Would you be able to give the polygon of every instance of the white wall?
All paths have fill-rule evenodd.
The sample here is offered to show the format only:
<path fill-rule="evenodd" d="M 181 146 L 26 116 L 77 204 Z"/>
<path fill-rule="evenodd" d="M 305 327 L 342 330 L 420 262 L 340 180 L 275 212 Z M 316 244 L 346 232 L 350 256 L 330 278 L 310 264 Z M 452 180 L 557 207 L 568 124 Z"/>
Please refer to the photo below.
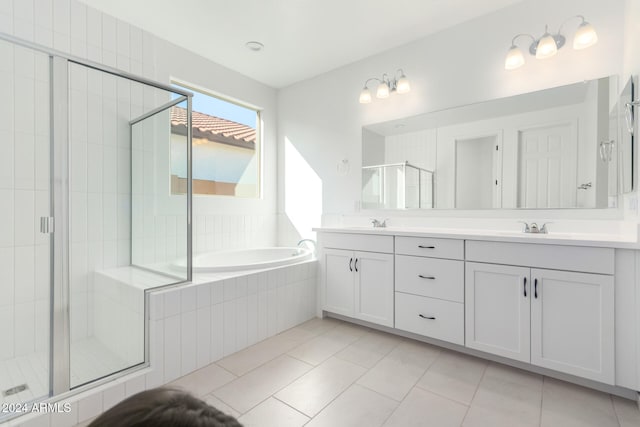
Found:
<path fill-rule="evenodd" d="M 357 214 L 357 203 L 360 198 L 361 130 L 364 125 L 537 90 L 620 73 L 622 69 L 623 42 L 624 0 L 616 0 L 608 2 L 568 0 L 560 2 L 548 0 L 538 1 L 529 0 L 458 26 L 283 89 L 278 94 L 278 129 L 279 147 L 289 140 L 302 155 L 322 181 L 322 213 L 325 217 Z M 502 66 L 513 35 L 520 33 L 542 33 L 545 23 L 557 29 L 564 19 L 581 13 L 596 27 L 599 35 L 599 43 L 587 50 L 576 51 L 567 46 L 553 59 L 538 61 L 530 57 L 522 68 L 508 73 Z M 412 85 L 411 93 L 403 95 L 393 95 L 386 100 L 375 100 L 367 105 L 358 104 L 358 97 L 363 81 L 370 77 L 392 72 L 399 67 L 403 68 Z M 614 211 L 566 211 L 530 212 L 512 211 L 495 214 L 513 218 L 531 215 L 555 218 L 618 218 L 622 213 Z M 430 216 L 495 216 L 494 213 L 431 211 L 413 215 Z M 346 177 L 336 173 L 336 163 L 343 158 L 348 158 L 353 166 Z M 279 209 L 286 218 L 287 193 L 283 190 L 279 195 Z M 564 26 L 571 33 L 579 23 L 577 19 Z M 304 204 L 309 202 L 304 198 L 296 202 Z M 280 176 L 281 189 L 286 177 Z M 376 213 L 361 213 L 368 216 Z"/>
<path fill-rule="evenodd" d="M 635 90 L 634 99 L 640 99 L 640 83 L 639 79 L 640 71 L 640 55 L 637 54 L 640 50 L 640 23 L 640 2 L 633 0 L 625 0 L 624 5 L 624 15 L 625 19 L 624 34 L 623 77 L 622 82 L 625 82 L 630 76 L 634 76 Z M 623 198 L 623 206 L 626 220 L 640 222 L 640 214 L 638 210 L 638 192 L 637 188 L 639 180 L 636 175 L 634 186 L 634 191 Z M 639 170 L 637 166 L 640 161 L 640 155 L 638 136 L 638 120 L 636 120 L 635 127 L 636 143 L 635 141 L 636 153 L 635 163 L 636 165 L 635 171 Z M 638 117 L 637 110 L 636 108 L 636 117 Z"/>

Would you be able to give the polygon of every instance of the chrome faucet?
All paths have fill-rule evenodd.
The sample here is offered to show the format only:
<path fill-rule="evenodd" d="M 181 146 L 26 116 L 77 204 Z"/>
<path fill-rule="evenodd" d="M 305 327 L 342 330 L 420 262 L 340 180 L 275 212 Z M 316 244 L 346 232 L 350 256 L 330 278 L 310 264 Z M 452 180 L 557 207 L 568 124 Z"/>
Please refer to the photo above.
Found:
<path fill-rule="evenodd" d="M 385 228 L 386 226 L 386 221 L 388 218 L 383 220 L 382 222 L 377 219 L 373 219 L 372 217 L 371 221 L 373 225 L 374 228 Z"/>
<path fill-rule="evenodd" d="M 548 233 L 547 224 L 550 224 L 550 222 L 544 223 L 543 222 L 542 226 L 538 226 L 538 224 L 534 222 L 530 224 L 526 222 L 522 221 L 518 221 L 518 222 L 522 223 L 526 226 L 525 227 L 523 231 L 524 233 L 541 234 L 546 234 Z"/>

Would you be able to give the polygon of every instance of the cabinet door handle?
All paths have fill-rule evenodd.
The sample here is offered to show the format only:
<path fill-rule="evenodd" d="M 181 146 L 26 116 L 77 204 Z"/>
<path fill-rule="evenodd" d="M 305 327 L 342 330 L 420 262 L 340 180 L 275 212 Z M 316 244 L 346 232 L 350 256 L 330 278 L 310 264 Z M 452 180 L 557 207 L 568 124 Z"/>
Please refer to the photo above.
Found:
<path fill-rule="evenodd" d="M 538 294 L 537 290 L 538 284 L 538 280 L 536 277 L 534 280 L 534 298 L 538 299 Z"/>
<path fill-rule="evenodd" d="M 358 260 L 356 257 L 355 261 L 355 265 L 354 263 L 355 269 L 355 271 L 358 272 L 358 266 L 357 268 Z"/>
<path fill-rule="evenodd" d="M 526 286 L 527 282 L 527 278 L 525 277 L 524 276 L 523 287 L 524 296 L 526 299 L 527 295 Z"/>
<path fill-rule="evenodd" d="M 426 316 L 422 314 L 419 314 L 419 318 L 420 317 L 424 319 L 430 320 L 434 320 L 437 318 L 433 316 Z"/>
<path fill-rule="evenodd" d="M 418 277 L 424 279 L 434 280 L 437 279 L 433 276 L 426 276 L 419 274 Z"/>
<path fill-rule="evenodd" d="M 353 258 L 350 258 L 349 264 L 349 268 L 352 273 L 353 271 L 352 265 L 353 261 Z"/>
<path fill-rule="evenodd" d="M 435 246 L 430 246 L 418 245 L 418 248 L 427 249 L 435 249 Z"/>

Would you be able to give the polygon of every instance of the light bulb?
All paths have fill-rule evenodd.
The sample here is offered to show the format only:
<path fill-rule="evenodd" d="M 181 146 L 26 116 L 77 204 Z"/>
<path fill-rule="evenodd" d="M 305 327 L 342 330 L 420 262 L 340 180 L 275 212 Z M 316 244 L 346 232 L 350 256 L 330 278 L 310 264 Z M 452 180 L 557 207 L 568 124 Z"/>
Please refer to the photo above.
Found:
<path fill-rule="evenodd" d="M 598 40 L 595 30 L 592 25 L 585 21 L 578 28 L 574 36 L 573 44 L 573 48 L 578 50 L 586 48 L 591 46 L 595 44 Z"/>
<path fill-rule="evenodd" d="M 516 45 L 512 45 L 507 54 L 505 61 L 505 70 L 512 70 L 518 68 L 524 64 L 525 60 L 522 52 Z"/>
<path fill-rule="evenodd" d="M 553 56 L 557 53 L 557 47 L 556 42 L 552 36 L 548 33 L 545 33 L 543 37 L 539 41 L 537 45 L 536 52 L 536 59 L 542 59 L 549 58 Z"/>
<path fill-rule="evenodd" d="M 378 85 L 376 95 L 377 98 L 385 98 L 389 97 L 389 93 L 390 93 L 389 87 L 386 82 L 383 81 Z"/>
<path fill-rule="evenodd" d="M 372 99 L 371 93 L 369 89 L 365 86 L 362 90 L 359 97 L 359 102 L 362 104 L 366 104 L 371 103 Z"/>
<path fill-rule="evenodd" d="M 409 81 L 404 74 L 400 77 L 400 78 L 397 83 L 396 89 L 397 93 L 402 94 L 406 93 L 410 91 L 410 85 Z"/>

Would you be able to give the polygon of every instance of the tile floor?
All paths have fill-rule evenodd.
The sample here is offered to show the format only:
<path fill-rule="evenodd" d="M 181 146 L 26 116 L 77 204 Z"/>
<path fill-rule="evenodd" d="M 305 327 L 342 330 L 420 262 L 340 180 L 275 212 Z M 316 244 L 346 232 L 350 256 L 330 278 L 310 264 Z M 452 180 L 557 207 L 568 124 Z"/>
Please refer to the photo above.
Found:
<path fill-rule="evenodd" d="M 464 426 L 516 427 L 521 426 L 553 426 L 640 427 L 640 413 L 633 402 L 560 381 L 453 352 L 433 346 L 332 319 L 314 319 L 230 356 L 175 381 L 170 385 L 186 389 L 220 409 L 237 417 L 246 427 L 345 426 L 429 426 L 433 427 Z"/>

